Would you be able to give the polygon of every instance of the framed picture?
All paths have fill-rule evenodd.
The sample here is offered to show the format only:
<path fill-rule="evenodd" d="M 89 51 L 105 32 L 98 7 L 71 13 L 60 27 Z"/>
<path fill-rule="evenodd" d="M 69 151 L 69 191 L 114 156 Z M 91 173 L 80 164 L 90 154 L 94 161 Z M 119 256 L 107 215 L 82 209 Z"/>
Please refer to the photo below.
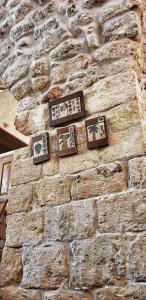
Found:
<path fill-rule="evenodd" d="M 33 145 L 32 144 L 33 154 L 33 163 L 36 164 L 43 162 L 50 159 L 49 141 L 49 135 L 48 133 L 44 133 L 44 134 L 39 135 L 35 137 L 32 139 Z"/>
<path fill-rule="evenodd" d="M 77 149 L 76 132 L 76 128 L 73 124 L 73 126 L 69 126 L 64 128 L 61 128 L 57 130 L 57 144 L 58 148 L 57 153 L 59 157 L 75 154 L 77 153 Z"/>
<path fill-rule="evenodd" d="M 49 103 L 50 122 L 50 126 L 54 126 L 58 125 L 75 120 L 85 116 L 85 110 L 83 93 L 84 92 L 80 91 L 73 94 L 54 100 Z"/>
<path fill-rule="evenodd" d="M 11 162 L 7 162 L 9 163 L 4 163 L 3 166 L 2 170 L 1 183 L 0 191 L 0 195 L 7 195 L 9 190 L 10 181 L 11 169 Z"/>
<path fill-rule="evenodd" d="M 108 138 L 107 127 L 106 120 L 105 116 L 100 116 L 86 121 L 85 123 L 86 127 L 87 141 L 87 145 L 88 149 L 98 148 L 109 145 L 108 144 Z"/>

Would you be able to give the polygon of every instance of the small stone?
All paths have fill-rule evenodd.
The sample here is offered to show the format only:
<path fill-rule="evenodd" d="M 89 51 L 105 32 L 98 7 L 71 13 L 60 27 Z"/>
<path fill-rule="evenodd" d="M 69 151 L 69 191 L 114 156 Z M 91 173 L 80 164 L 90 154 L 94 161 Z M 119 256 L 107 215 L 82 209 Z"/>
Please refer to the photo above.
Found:
<path fill-rule="evenodd" d="M 0 39 L 3 39 L 10 31 L 13 25 L 13 22 L 11 18 L 10 17 L 4 21 L 0 26 Z"/>
<path fill-rule="evenodd" d="M 33 9 L 33 6 L 31 2 L 32 1 L 26 0 L 24 1 L 18 5 L 16 11 L 15 9 L 14 17 L 14 21 L 17 22 L 21 20 Z"/>
<path fill-rule="evenodd" d="M 53 239 L 51 240 L 64 241 L 70 241 L 74 239 L 81 239 L 88 238 L 93 235 L 96 229 L 95 222 L 95 207 L 94 202 L 92 202 L 88 200 L 84 201 L 57 206 L 57 207 L 50 208 L 46 210 L 45 227 L 45 234 L 46 240 Z"/>
<path fill-rule="evenodd" d="M 23 249 L 23 272 L 22 287 L 28 288 L 51 289 L 57 289 L 66 279 L 68 275 L 67 249 L 65 246 L 60 243 L 52 243 L 45 246 L 33 247 L 27 247 Z M 34 265 L 35 267 L 35 273 L 34 270 Z"/>
<path fill-rule="evenodd" d="M 33 65 L 31 65 L 31 76 L 33 77 L 41 75 L 48 75 L 49 71 L 48 69 L 48 65 L 47 62 L 39 61 L 35 61 Z"/>
<path fill-rule="evenodd" d="M 50 81 L 48 76 L 44 76 L 42 77 L 33 78 L 31 79 L 32 83 L 32 89 L 37 92 L 42 91 L 49 86 L 50 86 Z"/>
<path fill-rule="evenodd" d="M 145 157 L 141 157 L 139 158 L 135 158 L 129 161 L 129 187 L 139 189 L 146 189 L 146 159 Z"/>
<path fill-rule="evenodd" d="M 45 293 L 45 295 L 44 300 L 91 300 L 91 295 L 90 295 L 87 293 L 74 291 L 70 291 L 66 290 L 64 291 L 60 290 L 60 291 L 49 293 L 51 292 Z"/>
<path fill-rule="evenodd" d="M 50 13 L 52 13 L 54 9 L 54 4 L 55 3 L 51 2 L 50 3 L 45 6 L 45 7 L 40 8 L 36 7 L 38 8 L 36 9 L 32 12 L 31 17 L 32 22 L 36 24 L 46 19 Z"/>
<path fill-rule="evenodd" d="M 3 300 L 42 300 L 41 293 L 41 292 L 33 290 L 28 289 L 30 290 L 23 289 L 19 287 L 10 286 L 10 287 L 1 288 L 0 291 L 0 299 Z"/>
<path fill-rule="evenodd" d="M 21 282 L 22 272 L 22 265 L 20 251 L 21 250 L 10 248 L 5 247 L 3 250 L 2 260 L 0 266 L 0 287 L 12 284 L 17 284 Z M 1 287 L 0 289 L 1 292 Z"/>
<path fill-rule="evenodd" d="M 29 94 L 32 89 L 31 84 L 29 79 L 24 79 L 20 81 L 11 87 L 11 89 L 10 89 L 15 98 L 18 100 L 22 99 L 24 97 Z"/>
<path fill-rule="evenodd" d="M 123 15 L 110 20 L 105 23 L 104 24 L 103 31 L 103 35 L 104 41 L 109 41 L 116 40 L 120 38 L 128 37 L 131 38 L 135 37 L 138 33 L 138 19 L 135 13 L 136 12 L 128 12 Z"/>
<path fill-rule="evenodd" d="M 51 53 L 50 58 L 56 60 L 62 60 L 66 58 L 69 58 L 78 54 L 81 49 L 81 47 L 82 47 L 80 43 L 75 42 L 71 40 L 66 40 L 68 41 L 63 42 L 59 45 L 57 49 L 56 49 Z"/>
<path fill-rule="evenodd" d="M 71 35 L 68 31 L 61 27 L 58 27 L 57 29 L 50 31 L 46 32 L 45 35 L 45 36 L 42 42 L 44 47 L 44 50 L 47 52 L 51 51 L 53 49 L 64 40 L 70 38 L 71 36 Z"/>
<path fill-rule="evenodd" d="M 48 206 L 54 206 L 56 205 L 65 203 L 70 201 L 70 193 L 71 183 L 69 177 L 63 177 L 57 176 L 55 177 L 47 177 L 42 180 L 38 182 L 34 185 L 34 191 L 35 201 L 41 206 L 45 205 L 46 204 Z"/>
<path fill-rule="evenodd" d="M 28 20 L 23 20 L 17 24 L 13 27 L 11 31 L 11 35 L 14 41 L 17 41 L 25 35 L 28 34 L 26 35 L 33 33 L 33 24 Z"/>
<path fill-rule="evenodd" d="M 9 41 L 3 41 L 5 42 L 1 43 L 0 48 L 0 61 L 4 60 L 10 53 L 11 49 L 11 45 Z"/>

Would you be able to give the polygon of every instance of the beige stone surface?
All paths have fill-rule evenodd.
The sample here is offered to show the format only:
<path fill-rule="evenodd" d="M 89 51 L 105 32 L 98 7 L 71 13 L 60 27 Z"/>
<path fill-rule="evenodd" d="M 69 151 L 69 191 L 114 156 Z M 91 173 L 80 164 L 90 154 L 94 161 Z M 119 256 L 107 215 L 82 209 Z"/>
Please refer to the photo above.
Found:
<path fill-rule="evenodd" d="M 19 185 L 25 183 L 27 183 L 31 181 L 34 181 L 39 179 L 41 175 L 41 165 L 33 165 L 33 163 L 32 159 L 27 159 L 29 160 L 18 160 L 13 162 L 12 170 L 11 183 L 12 186 Z"/>
<path fill-rule="evenodd" d="M 3 251 L 2 260 L 0 266 L 0 287 L 13 284 L 17 284 L 21 282 L 22 272 L 22 266 L 20 250 L 18 249 L 9 248 L 5 247 Z M 1 287 L 0 289 L 1 291 Z"/>
<path fill-rule="evenodd" d="M 120 235 L 98 235 L 91 239 L 80 241 L 76 241 L 71 244 L 70 249 L 71 253 L 70 260 L 71 258 L 70 277 L 70 283 L 71 287 L 81 288 L 85 287 L 89 288 L 94 287 L 99 287 L 104 284 L 117 285 L 120 283 L 124 283 L 126 279 L 126 274 L 125 247 L 122 240 Z"/>
<path fill-rule="evenodd" d="M 25 214 L 26 213 L 19 213 L 7 216 L 7 224 L 6 241 L 6 245 L 10 247 L 20 247 L 24 245 L 36 245 L 40 243 L 43 239 L 44 221 L 44 212 L 42 211 L 36 211 Z"/>
<path fill-rule="evenodd" d="M 9 195 L 9 200 L 7 208 L 7 213 L 10 214 L 26 211 L 30 210 L 32 207 L 33 192 L 33 188 L 32 183 L 31 183 L 26 184 L 28 185 L 24 184 L 10 188 Z"/>
<path fill-rule="evenodd" d="M 28 290 L 17 287 L 11 286 L 9 287 L 5 287 L 0 289 L 0 299 L 3 300 L 42 300 L 41 292 L 33 290 L 30 289 Z"/>
<path fill-rule="evenodd" d="M 109 196 L 102 197 L 97 200 L 97 212 L 98 228 L 101 233 L 122 232 L 140 232 L 146 230 L 146 221 L 145 223 L 146 215 L 146 190 L 140 191 L 128 191 L 121 193 Z"/>
<path fill-rule="evenodd" d="M 35 184 L 34 185 L 34 200 L 39 204 L 37 205 L 44 206 L 45 204 L 48 206 L 54 206 L 60 204 L 62 204 L 70 201 L 70 194 L 71 182 L 69 177 L 54 176 L 52 177 L 45 177 L 43 180 L 39 181 Z"/>
<path fill-rule="evenodd" d="M 145 189 L 146 187 L 146 158 L 144 157 L 137 157 L 139 158 L 135 158 L 129 161 L 128 166 L 129 164 L 129 187 L 132 188 Z"/>
<path fill-rule="evenodd" d="M 102 165 L 96 168 L 89 170 L 88 170 L 77 175 L 72 177 L 72 189 L 71 193 L 72 199 L 84 199 L 108 193 L 112 193 L 119 192 L 126 189 L 127 185 L 127 172 L 126 165 L 119 162 L 115 162 L 117 163 L 113 163 L 106 165 Z"/>
<path fill-rule="evenodd" d="M 80 239 L 87 238 L 91 236 L 95 233 L 96 227 L 96 214 L 95 203 L 91 201 L 85 200 L 87 201 L 84 201 L 57 206 L 57 207 L 50 208 L 46 210 L 45 221 L 45 232 L 44 232 L 46 240 L 52 239 L 53 240 L 63 240 L 67 241 L 75 239 Z"/>
<path fill-rule="evenodd" d="M 57 292 L 51 292 L 45 293 L 45 295 L 44 300 L 89 300 L 93 299 L 90 297 L 92 296 L 87 293 L 71 291 L 66 290 L 64 291 L 61 290 Z"/>
<path fill-rule="evenodd" d="M 59 287 L 64 281 L 67 278 L 68 274 L 67 248 L 67 247 L 59 243 L 53 243 L 45 246 L 34 247 L 30 247 L 24 248 L 23 253 L 23 271 L 22 286 L 26 288 L 30 288 L 51 289 L 55 289 Z"/>

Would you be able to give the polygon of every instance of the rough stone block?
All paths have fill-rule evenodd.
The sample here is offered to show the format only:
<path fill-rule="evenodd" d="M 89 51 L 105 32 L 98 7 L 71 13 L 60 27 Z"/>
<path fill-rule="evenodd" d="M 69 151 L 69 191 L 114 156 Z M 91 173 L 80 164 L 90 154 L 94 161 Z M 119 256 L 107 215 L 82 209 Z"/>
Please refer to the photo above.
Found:
<path fill-rule="evenodd" d="M 48 106 L 46 105 L 40 105 L 36 107 L 33 110 L 23 111 L 21 113 L 17 114 L 15 121 L 15 125 L 16 129 L 25 135 L 31 135 L 35 133 L 37 133 L 41 131 L 45 131 L 47 127 L 49 115 L 48 112 Z"/>
<path fill-rule="evenodd" d="M 26 288 L 30 288 L 51 289 L 56 289 L 64 282 L 68 275 L 67 247 L 59 243 L 53 243 L 46 246 L 30 247 L 24 248 L 23 253 L 23 273 L 22 286 Z M 34 268 L 35 265 L 35 270 Z"/>
<path fill-rule="evenodd" d="M 44 38 L 42 42 L 44 47 L 44 50 L 47 52 L 51 51 L 53 49 L 57 46 L 64 40 L 70 38 L 71 38 L 71 33 L 63 28 L 62 27 L 58 27 L 57 29 L 50 31 L 46 32 Z"/>
<path fill-rule="evenodd" d="M 145 282 L 146 280 L 146 240 L 146 234 L 139 234 L 137 238 L 131 243 L 129 250 L 129 278 L 132 278 L 136 282 Z"/>
<path fill-rule="evenodd" d="M 13 22 L 11 18 L 10 17 L 6 19 L 0 24 L 0 39 L 3 39 L 5 36 L 6 38 L 6 36 L 10 31 L 13 25 Z"/>
<path fill-rule="evenodd" d="M 103 37 L 105 41 L 114 40 L 126 37 L 132 38 L 136 36 L 138 33 L 138 18 L 136 14 L 137 13 L 130 11 L 132 12 L 128 12 L 123 15 L 112 19 L 104 23 L 103 30 Z"/>
<path fill-rule="evenodd" d="M 88 170 L 72 177 L 72 192 L 71 190 L 72 199 L 84 199 L 104 194 L 109 193 L 119 192 L 125 190 L 127 185 L 127 172 L 126 165 L 119 162 L 115 162 L 117 163 L 113 163 L 106 165 L 102 165 L 98 167 L 95 169 Z"/>
<path fill-rule="evenodd" d="M 31 182 L 29 181 L 34 181 L 39 179 L 41 175 L 41 165 L 33 165 L 33 163 L 32 159 L 28 159 L 30 160 L 20 160 L 14 161 L 12 167 L 11 184 L 12 186 L 21 184 Z"/>
<path fill-rule="evenodd" d="M 97 200 L 97 210 L 98 228 L 101 233 L 124 232 L 137 232 L 146 230 L 146 221 L 145 223 L 146 215 L 146 194 L 145 190 L 143 191 L 129 191 L 122 193 L 109 196 L 102 197 Z"/>
<path fill-rule="evenodd" d="M 28 0 L 26 0 L 24 1 L 17 6 L 15 11 L 14 14 L 14 21 L 17 22 L 23 19 L 33 8 L 32 2 Z"/>
<path fill-rule="evenodd" d="M 90 57 L 84 54 L 81 54 L 76 57 L 69 60 L 67 60 L 65 64 L 61 64 L 53 68 L 52 67 L 51 75 L 51 79 L 53 83 L 56 83 L 63 82 L 71 75 L 72 75 L 77 72 L 81 71 L 86 70 L 90 63 Z"/>
<path fill-rule="evenodd" d="M 11 43 L 8 41 L 3 41 L 5 42 L 1 43 L 0 48 L 0 61 L 2 61 L 10 54 L 11 48 Z"/>
<path fill-rule="evenodd" d="M 139 158 L 135 158 L 129 161 L 128 166 L 129 164 L 129 187 L 134 188 L 146 188 L 146 159 L 145 157 L 141 157 Z"/>
<path fill-rule="evenodd" d="M 44 300 L 89 300 L 93 299 L 90 297 L 92 296 L 87 293 L 75 291 L 71 291 L 65 290 L 66 291 L 59 290 L 61 291 L 55 292 L 49 293 L 51 292 L 45 293 Z"/>
<path fill-rule="evenodd" d="M 10 214 L 22 212 L 30 210 L 32 207 L 33 192 L 33 188 L 31 183 L 26 183 L 28 184 L 23 184 L 18 186 L 14 186 L 10 188 L 9 193 L 9 199 L 7 209 L 7 213 Z"/>
<path fill-rule="evenodd" d="M 53 51 L 52 52 L 50 56 L 50 59 L 59 60 L 65 59 L 67 58 L 71 58 L 71 57 L 76 55 L 79 54 L 80 51 L 82 46 L 81 43 L 74 42 L 73 40 L 68 40 L 64 42 L 63 42 Z"/>
<path fill-rule="evenodd" d="M 40 23 L 41 22 L 46 19 L 46 16 L 47 18 L 49 14 L 53 12 L 54 8 L 54 4 L 52 0 L 51 2 L 44 6 L 40 8 L 37 7 L 35 10 L 34 9 L 31 15 L 31 19 L 34 24 Z"/>
<path fill-rule="evenodd" d="M 36 78 L 32 78 L 31 81 L 32 83 L 32 87 L 33 91 L 38 92 L 44 91 L 45 89 L 46 88 L 50 86 L 50 83 L 49 76 L 45 75 L 43 76 L 41 76 Z"/>
<path fill-rule="evenodd" d="M 12 87 L 10 90 L 16 99 L 19 100 L 28 95 L 32 89 L 31 83 L 29 79 L 24 79 L 20 81 L 14 85 Z"/>
<path fill-rule="evenodd" d="M 23 289 L 18 287 L 10 286 L 9 287 L 5 287 L 0 289 L 0 299 L 3 300 L 42 300 L 41 292 L 29 289 L 30 290 Z"/>
<path fill-rule="evenodd" d="M 135 8 L 139 6 L 139 1 L 137 0 L 120 0 L 119 3 L 110 3 L 106 6 L 104 6 L 101 10 L 100 15 L 100 19 L 102 23 L 114 17 L 124 13 L 133 8 Z"/>
<path fill-rule="evenodd" d="M 20 251 L 12 248 L 6 248 L 6 246 L 3 250 L 2 260 L 0 266 L 0 287 L 12 284 L 17 284 L 21 282 L 22 272 L 22 265 Z M 0 290 L 1 292 L 1 288 Z"/>
<path fill-rule="evenodd" d="M 114 285 L 112 284 L 118 285 L 119 281 L 121 283 L 125 281 L 125 247 L 119 235 L 99 235 L 94 238 L 82 241 L 77 241 L 72 243 L 70 248 L 71 254 L 70 258 L 71 262 L 70 273 L 70 283 L 71 287 L 78 288 L 84 288 L 99 287 L 105 284 Z"/>
<path fill-rule="evenodd" d="M 86 110 L 87 110 L 89 114 L 91 114 L 109 109 L 120 104 L 134 100 L 137 98 L 136 93 L 136 80 L 135 73 L 132 71 L 125 71 L 127 72 L 120 73 L 107 78 L 103 79 L 96 83 L 90 88 L 86 91 L 85 96 L 85 102 Z M 118 90 L 117 88 L 118 85 Z"/>
<path fill-rule="evenodd" d="M 87 238 L 93 235 L 96 229 L 96 222 L 95 207 L 94 202 L 89 201 L 87 200 L 88 201 L 84 201 L 73 203 L 62 205 L 46 210 L 45 227 L 45 236 L 48 241 L 50 239 L 62 241 L 63 240 L 67 241 L 75 239 L 80 239 Z"/>
<path fill-rule="evenodd" d="M 32 23 L 30 22 L 32 21 L 26 20 L 25 19 L 23 20 L 14 26 L 11 31 L 11 35 L 14 41 L 16 41 L 23 37 L 25 35 L 32 34 L 34 29 L 34 27 Z"/>
<path fill-rule="evenodd" d="M 35 61 L 33 65 L 31 67 L 31 76 L 33 77 L 41 75 L 48 75 L 49 73 L 48 67 L 48 63 L 44 61 Z"/>
<path fill-rule="evenodd" d="M 36 245 L 40 243 L 43 239 L 44 221 L 44 213 L 41 211 L 34 211 L 36 212 L 26 213 L 28 214 L 22 213 L 14 214 L 7 217 L 7 222 L 6 241 L 6 245 L 10 247 L 20 247 L 24 245 Z"/>
<path fill-rule="evenodd" d="M 141 300 L 145 300 L 146 296 L 146 287 L 145 283 L 140 284 L 140 283 L 138 284 L 128 285 L 122 288 L 109 287 L 105 287 L 97 290 L 94 294 L 97 300 L 132 300 L 136 299 Z"/>
<path fill-rule="evenodd" d="M 138 43 L 129 39 L 124 38 L 124 39 L 119 40 L 117 41 L 113 41 L 105 44 L 97 50 L 95 51 L 94 58 L 98 63 L 115 60 L 133 55 L 135 56 L 136 54 L 138 57 L 139 50 Z"/>
<path fill-rule="evenodd" d="M 65 203 L 70 201 L 70 196 L 71 182 L 69 177 L 65 177 L 57 176 L 55 177 L 47 177 L 40 181 L 34 184 L 34 198 L 37 203 L 42 206 L 46 204 L 48 206 L 54 206 L 56 205 Z"/>

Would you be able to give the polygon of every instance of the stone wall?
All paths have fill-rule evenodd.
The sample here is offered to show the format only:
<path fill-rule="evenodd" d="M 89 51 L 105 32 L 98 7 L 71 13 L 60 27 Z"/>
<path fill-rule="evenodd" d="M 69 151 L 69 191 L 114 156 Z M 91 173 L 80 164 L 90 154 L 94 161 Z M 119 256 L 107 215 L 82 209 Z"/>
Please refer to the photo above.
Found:
<path fill-rule="evenodd" d="M 0 123 L 6 122 L 8 124 L 12 127 L 14 127 L 14 125 L 16 114 L 17 102 L 13 96 L 9 91 L 5 90 L 0 92 Z"/>
<path fill-rule="evenodd" d="M 144 89 L 142 71 L 142 33 L 141 24 L 143 9 L 143 1 L 133 0 L 102 1 L 94 0 L 83 0 L 49 1 L 41 0 L 31 1 L 7 0 L 1 5 L 0 48 L 0 75 L 5 84 L 18 100 L 17 116 L 15 122 L 16 128 L 26 135 L 32 135 L 48 130 L 50 135 L 51 160 L 38 166 L 33 165 L 30 148 L 16 151 L 12 174 L 12 185 L 9 198 L 6 239 L 0 270 L 0 299 L 5 300 L 72 300 L 146 300 L 146 294 L 146 178 L 144 107 Z M 86 136 L 84 123 L 85 119 L 75 122 L 77 129 L 78 154 L 58 159 L 56 152 L 56 128 L 49 128 L 48 102 L 60 96 L 65 95 L 78 90 L 84 90 L 87 119 L 105 114 L 107 118 L 109 141 L 109 146 L 101 149 L 87 150 Z"/>

